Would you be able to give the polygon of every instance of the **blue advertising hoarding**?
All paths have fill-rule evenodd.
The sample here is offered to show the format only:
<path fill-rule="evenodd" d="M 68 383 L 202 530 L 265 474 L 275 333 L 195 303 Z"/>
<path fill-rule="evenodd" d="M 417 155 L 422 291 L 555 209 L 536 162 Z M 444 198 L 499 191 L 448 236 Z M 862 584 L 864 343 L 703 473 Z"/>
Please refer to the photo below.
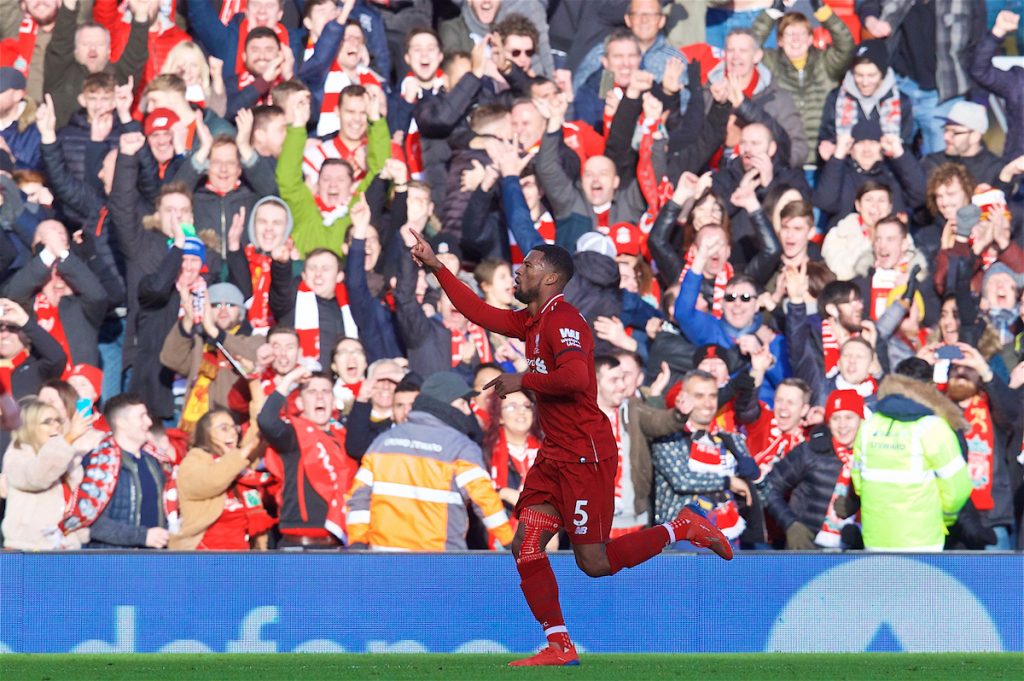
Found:
<path fill-rule="evenodd" d="M 0 554 L 0 652 L 531 652 L 544 641 L 521 596 L 514 564 L 509 555 L 286 554 L 176 554 L 79 552 L 59 554 Z M 578 571 L 570 554 L 552 556 L 568 628 L 581 649 L 592 652 L 1024 651 L 1024 554 L 741 554 L 729 564 L 707 555 L 668 554 L 610 578 L 592 580 Z"/>

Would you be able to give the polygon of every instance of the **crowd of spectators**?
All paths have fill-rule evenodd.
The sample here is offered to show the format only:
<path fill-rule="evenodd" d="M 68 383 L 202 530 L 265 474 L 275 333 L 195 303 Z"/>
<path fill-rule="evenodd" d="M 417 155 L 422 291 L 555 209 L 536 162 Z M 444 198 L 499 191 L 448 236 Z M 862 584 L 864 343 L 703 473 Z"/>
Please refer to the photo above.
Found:
<path fill-rule="evenodd" d="M 471 324 L 408 254 L 416 233 L 425 235 L 443 263 L 494 307 L 515 309 L 514 276 L 526 252 L 544 242 L 568 249 L 576 270 L 565 296 L 587 319 L 596 338 L 597 399 L 620 445 L 613 537 L 671 519 L 686 504 L 698 505 L 740 549 L 1024 549 L 1024 68 L 1012 60 L 1024 44 L 1015 3 L 987 0 L 0 0 L 0 529 L 7 549 L 141 548 L 183 550 L 495 550 L 512 541 L 514 505 L 543 438 L 530 392 L 500 398 L 482 387 L 502 372 L 546 371 L 527 361 L 524 345 Z"/>

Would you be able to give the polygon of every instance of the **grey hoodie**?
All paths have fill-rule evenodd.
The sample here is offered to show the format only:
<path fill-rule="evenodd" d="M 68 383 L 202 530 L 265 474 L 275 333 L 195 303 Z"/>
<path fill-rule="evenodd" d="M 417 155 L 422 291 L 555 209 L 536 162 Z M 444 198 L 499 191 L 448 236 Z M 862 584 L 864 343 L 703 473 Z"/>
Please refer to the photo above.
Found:
<path fill-rule="evenodd" d="M 273 203 L 280 206 L 285 210 L 287 217 L 287 222 L 285 231 L 281 239 L 271 250 L 281 245 L 291 235 L 294 225 L 293 217 L 290 209 L 287 203 L 279 197 L 270 195 L 259 199 L 254 205 L 248 216 L 247 223 L 247 228 L 248 242 L 252 244 L 259 250 L 254 221 L 257 210 L 264 204 L 269 203 Z"/>

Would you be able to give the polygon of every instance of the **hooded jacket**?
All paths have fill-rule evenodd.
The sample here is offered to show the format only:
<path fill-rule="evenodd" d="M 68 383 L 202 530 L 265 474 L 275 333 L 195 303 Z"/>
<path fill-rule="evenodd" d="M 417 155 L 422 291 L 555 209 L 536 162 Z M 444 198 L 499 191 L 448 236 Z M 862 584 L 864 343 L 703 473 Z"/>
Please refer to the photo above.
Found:
<path fill-rule="evenodd" d="M 835 142 L 837 137 L 836 114 L 837 100 L 841 89 L 858 102 L 858 119 L 868 119 L 880 122 L 879 103 L 888 97 L 898 95 L 900 102 L 900 135 L 905 149 L 912 149 L 914 128 L 911 98 L 897 89 L 895 72 L 890 68 L 874 93 L 869 97 L 863 96 L 857 87 L 851 70 L 844 78 L 840 86 L 832 90 L 826 97 L 821 117 L 821 126 L 818 136 L 819 141 L 828 141 Z"/>
<path fill-rule="evenodd" d="M 943 547 L 948 526 L 953 524 L 961 508 L 970 496 L 972 485 L 954 427 L 963 426 L 964 422 L 956 407 L 932 386 L 902 376 L 888 376 L 879 390 L 884 394 L 872 416 L 862 423 L 855 442 L 851 477 L 854 488 L 860 497 L 863 538 L 866 549 L 888 551 L 940 551 Z"/>
<path fill-rule="evenodd" d="M 255 229 L 255 214 L 261 206 L 270 202 L 283 208 L 286 213 L 286 225 L 284 233 L 278 243 L 274 244 L 270 251 L 284 243 L 291 236 L 294 226 L 293 216 L 287 203 L 282 199 L 276 196 L 265 196 L 254 203 L 247 215 L 247 224 L 246 233 L 248 237 L 248 243 L 254 246 L 259 254 L 270 256 L 271 252 L 261 250 L 258 245 L 258 241 Z M 247 302 L 253 296 L 252 278 L 244 245 L 240 249 L 227 251 L 228 280 L 239 288 Z"/>

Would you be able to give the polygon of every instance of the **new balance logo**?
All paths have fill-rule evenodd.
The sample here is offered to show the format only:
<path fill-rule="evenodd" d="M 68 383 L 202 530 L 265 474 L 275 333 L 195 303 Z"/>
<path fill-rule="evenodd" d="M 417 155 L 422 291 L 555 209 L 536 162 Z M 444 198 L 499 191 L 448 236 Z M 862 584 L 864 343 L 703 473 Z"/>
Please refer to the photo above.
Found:
<path fill-rule="evenodd" d="M 575 529 L 575 534 L 578 535 L 586 535 L 588 530 L 588 527 L 584 526 L 580 526 Z"/>
<path fill-rule="evenodd" d="M 574 347 L 578 348 L 581 347 L 580 340 L 580 332 L 576 330 L 568 328 L 560 328 L 559 333 L 561 338 L 561 342 L 568 347 Z"/>

